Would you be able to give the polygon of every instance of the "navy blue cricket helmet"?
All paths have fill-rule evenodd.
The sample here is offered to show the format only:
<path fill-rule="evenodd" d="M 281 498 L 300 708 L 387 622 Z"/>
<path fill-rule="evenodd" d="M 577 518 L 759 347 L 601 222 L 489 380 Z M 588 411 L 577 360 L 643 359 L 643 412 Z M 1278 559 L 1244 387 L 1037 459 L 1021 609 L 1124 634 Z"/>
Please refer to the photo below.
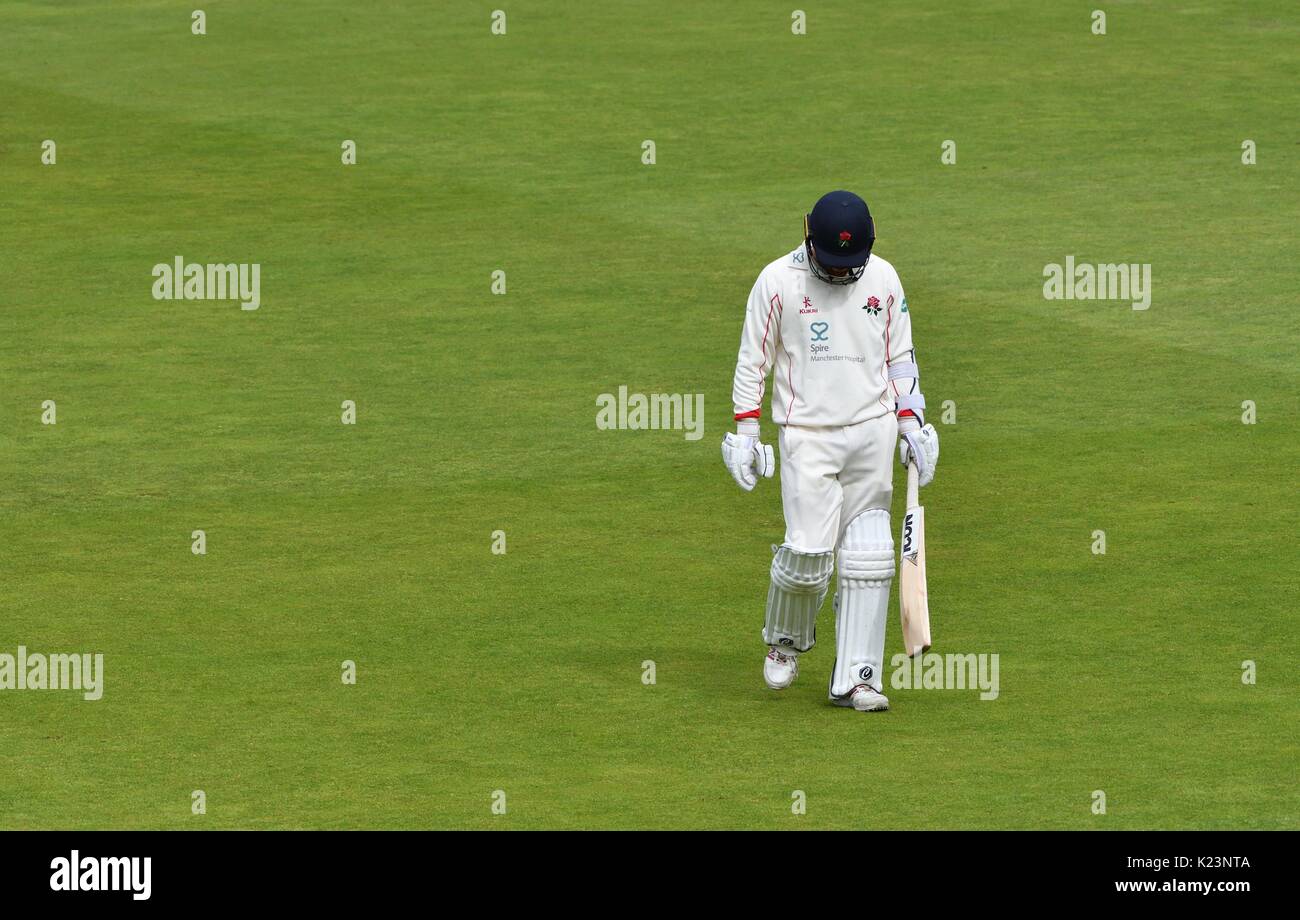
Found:
<path fill-rule="evenodd" d="M 805 216 L 805 248 L 811 269 L 818 278 L 830 284 L 853 284 L 863 275 L 876 236 L 873 219 L 864 200 L 852 192 L 840 190 L 828 193 L 818 200 L 811 213 Z"/>

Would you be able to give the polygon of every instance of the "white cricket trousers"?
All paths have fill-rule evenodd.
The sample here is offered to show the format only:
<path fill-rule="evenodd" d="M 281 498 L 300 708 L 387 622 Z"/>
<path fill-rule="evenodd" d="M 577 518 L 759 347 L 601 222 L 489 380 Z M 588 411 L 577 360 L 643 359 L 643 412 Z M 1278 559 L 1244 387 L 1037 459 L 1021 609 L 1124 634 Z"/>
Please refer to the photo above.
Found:
<path fill-rule="evenodd" d="M 836 549 L 849 522 L 868 509 L 882 509 L 888 513 L 892 497 L 892 463 L 898 435 L 897 420 L 893 412 L 849 426 L 812 428 L 781 425 L 779 437 L 782 502 L 786 526 L 785 545 L 804 553 L 826 553 Z"/>

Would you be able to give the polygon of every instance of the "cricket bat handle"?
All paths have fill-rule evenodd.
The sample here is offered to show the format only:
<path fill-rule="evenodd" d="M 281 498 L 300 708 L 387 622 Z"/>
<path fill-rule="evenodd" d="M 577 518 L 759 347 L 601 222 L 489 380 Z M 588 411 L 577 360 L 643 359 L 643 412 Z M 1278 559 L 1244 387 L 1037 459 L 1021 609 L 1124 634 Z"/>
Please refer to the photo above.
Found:
<path fill-rule="evenodd" d="M 910 510 L 919 506 L 919 501 L 918 490 L 919 492 L 918 479 L 919 475 L 916 464 L 914 460 L 910 460 L 907 466 L 907 485 L 906 508 Z"/>

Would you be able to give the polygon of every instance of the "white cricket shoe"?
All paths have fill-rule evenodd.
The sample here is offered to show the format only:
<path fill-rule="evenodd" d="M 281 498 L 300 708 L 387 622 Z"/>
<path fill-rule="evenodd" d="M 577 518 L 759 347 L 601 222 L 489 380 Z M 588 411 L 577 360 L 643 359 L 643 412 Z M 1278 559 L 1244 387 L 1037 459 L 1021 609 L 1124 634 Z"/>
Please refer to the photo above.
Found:
<path fill-rule="evenodd" d="M 785 652 L 775 646 L 769 646 L 770 650 L 764 661 L 763 675 L 765 682 L 770 689 L 779 690 L 789 687 L 798 675 L 798 654 L 793 652 Z"/>
<path fill-rule="evenodd" d="M 889 701 L 883 694 L 866 684 L 858 684 L 846 696 L 833 699 L 835 705 L 843 707 L 851 707 L 858 711 L 866 712 L 871 711 L 885 711 L 889 709 Z"/>

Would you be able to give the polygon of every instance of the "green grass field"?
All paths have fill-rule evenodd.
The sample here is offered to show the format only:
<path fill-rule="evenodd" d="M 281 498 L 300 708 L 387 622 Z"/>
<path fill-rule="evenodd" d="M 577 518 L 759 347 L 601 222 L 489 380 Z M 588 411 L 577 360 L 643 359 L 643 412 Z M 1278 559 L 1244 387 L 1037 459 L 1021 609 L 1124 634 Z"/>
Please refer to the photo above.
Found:
<path fill-rule="evenodd" d="M 808 34 L 791 34 L 791 4 L 300 2 L 0 2 L 0 565 L 4 588 L 0 650 L 103 652 L 104 699 L 54 691 L 0 692 L 0 828 L 1298 828 L 1297 413 L 1296 227 L 1300 218 L 1300 16 L 1291 2 L 1107 3 L 1107 34 L 1091 34 L 1091 4 L 906 2 L 807 4 Z M 757 271 L 799 242 L 802 215 L 825 190 L 856 189 L 878 217 L 878 247 L 906 284 L 932 418 L 952 400 L 937 479 L 925 492 L 935 651 L 1000 655 L 1000 698 L 959 691 L 890 690 L 893 712 L 867 716 L 827 705 L 832 612 L 795 688 L 777 696 L 760 681 L 769 546 L 783 533 L 777 482 L 742 494 L 719 460 L 744 302 Z M 1152 264 L 1152 305 L 1044 299 L 1043 266 L 1065 260 Z M 706 432 L 597 430 L 596 397 L 623 385 L 633 392 L 705 394 Z M 153 264 L 260 262 L 262 305 L 152 299 Z M 192 8 L 207 10 L 207 35 L 190 34 Z M 507 10 L 507 35 L 489 31 L 496 6 Z M 340 164 L 343 140 L 357 141 L 357 165 Z M 356 400 L 357 424 L 340 424 L 342 401 Z M 892 610 L 886 658 L 902 649 Z M 56 165 L 41 165 L 43 140 L 57 142 Z M 191 553 L 193 530 L 207 532 L 207 555 Z M 939 162 L 944 140 L 957 142 L 956 165 Z M 191 814 L 192 791 L 206 792 L 207 814 Z M 1258 144 L 1258 164 L 1242 165 L 1245 139 Z"/>

